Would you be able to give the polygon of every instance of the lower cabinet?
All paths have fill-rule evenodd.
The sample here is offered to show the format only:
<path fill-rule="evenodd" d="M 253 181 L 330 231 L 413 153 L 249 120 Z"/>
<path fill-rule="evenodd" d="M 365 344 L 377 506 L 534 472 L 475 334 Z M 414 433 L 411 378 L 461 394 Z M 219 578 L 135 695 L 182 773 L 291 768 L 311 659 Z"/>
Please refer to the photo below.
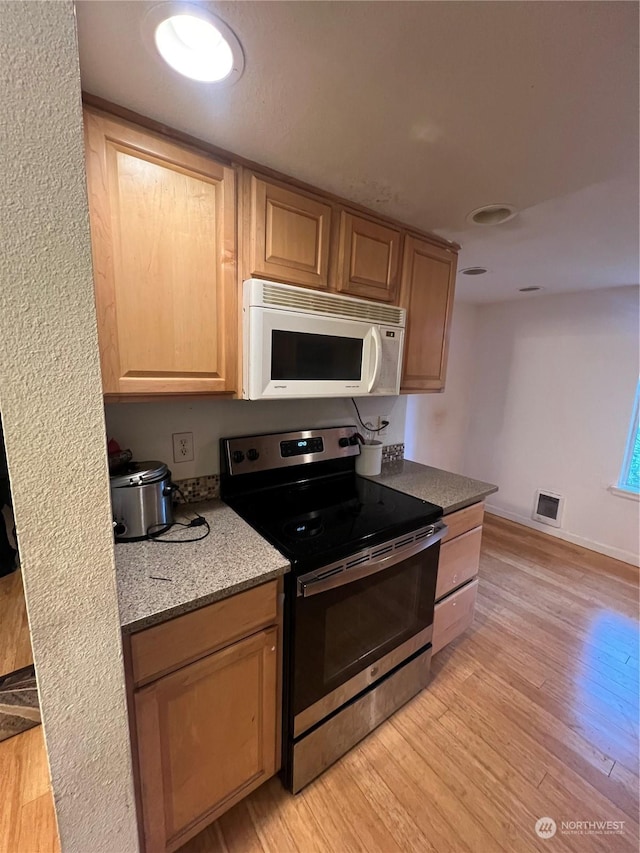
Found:
<path fill-rule="evenodd" d="M 279 668 L 279 629 L 273 625 L 201 657 L 135 690 L 132 695 L 134 742 L 137 748 L 138 797 L 146 853 L 175 850 L 276 772 L 278 764 Z M 165 624 L 194 619 L 199 610 Z M 244 592 L 233 598 L 241 603 Z M 161 625 L 148 630 L 159 632 Z"/>
<path fill-rule="evenodd" d="M 434 655 L 466 630 L 471 625 L 474 613 L 478 582 L 477 577 L 479 564 L 484 504 L 480 503 L 445 516 L 444 520 L 450 529 L 441 546 L 436 589 L 436 601 L 434 613 L 432 647 Z"/>
<path fill-rule="evenodd" d="M 473 620 L 478 583 L 477 579 L 435 604 L 433 630 L 432 653 L 435 654 L 469 628 Z"/>

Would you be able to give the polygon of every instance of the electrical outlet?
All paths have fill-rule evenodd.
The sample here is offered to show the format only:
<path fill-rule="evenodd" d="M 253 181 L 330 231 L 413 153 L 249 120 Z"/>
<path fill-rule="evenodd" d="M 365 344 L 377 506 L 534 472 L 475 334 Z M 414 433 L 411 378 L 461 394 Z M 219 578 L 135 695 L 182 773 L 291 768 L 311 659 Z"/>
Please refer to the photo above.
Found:
<path fill-rule="evenodd" d="M 378 438 L 383 438 L 387 436 L 390 423 L 383 427 L 383 422 L 389 421 L 389 417 L 379 416 L 378 419 L 378 426 L 380 430 L 377 434 Z"/>
<path fill-rule="evenodd" d="M 173 442 L 173 454 L 174 462 L 179 463 L 184 462 L 193 461 L 194 457 L 193 432 L 184 432 L 172 434 Z"/>

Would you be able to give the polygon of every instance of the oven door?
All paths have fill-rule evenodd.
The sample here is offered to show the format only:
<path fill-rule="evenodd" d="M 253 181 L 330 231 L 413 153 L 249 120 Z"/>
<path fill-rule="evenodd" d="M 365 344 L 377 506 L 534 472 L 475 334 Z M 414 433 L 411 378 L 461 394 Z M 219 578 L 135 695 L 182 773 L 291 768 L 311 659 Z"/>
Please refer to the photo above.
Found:
<path fill-rule="evenodd" d="M 347 569 L 337 570 L 328 567 L 298 578 L 294 610 L 292 682 L 290 701 L 290 725 L 296 738 L 429 644 L 431 640 L 440 540 L 446 532 L 446 525 L 440 525 L 430 537 L 404 547 L 396 547 L 388 556 Z"/>
<path fill-rule="evenodd" d="M 244 337 L 245 341 L 243 396 L 249 399 L 265 399 L 313 397 L 358 396 L 371 392 L 381 370 L 381 343 L 378 327 L 367 323 L 250 306 L 245 313 Z"/>

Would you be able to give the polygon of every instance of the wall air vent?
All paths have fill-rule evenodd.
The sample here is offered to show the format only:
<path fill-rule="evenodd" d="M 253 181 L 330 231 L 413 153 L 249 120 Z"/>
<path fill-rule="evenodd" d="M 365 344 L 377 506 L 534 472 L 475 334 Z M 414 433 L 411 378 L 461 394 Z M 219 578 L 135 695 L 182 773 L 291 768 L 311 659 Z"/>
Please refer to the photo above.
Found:
<path fill-rule="evenodd" d="M 305 312 L 310 312 L 373 322 L 385 325 L 405 325 L 405 309 L 332 294 L 326 294 L 308 290 L 264 282 L 262 291 L 263 305 Z"/>
<path fill-rule="evenodd" d="M 561 527 L 565 498 L 558 494 L 545 490 L 538 490 L 536 494 L 532 518 L 540 522 L 556 527 Z"/>

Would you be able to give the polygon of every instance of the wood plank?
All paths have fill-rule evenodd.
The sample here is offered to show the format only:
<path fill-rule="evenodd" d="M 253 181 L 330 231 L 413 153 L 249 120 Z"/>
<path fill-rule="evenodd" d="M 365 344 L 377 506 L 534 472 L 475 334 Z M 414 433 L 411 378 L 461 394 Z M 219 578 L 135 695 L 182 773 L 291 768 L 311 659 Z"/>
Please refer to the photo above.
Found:
<path fill-rule="evenodd" d="M 4 675 L 33 664 L 33 656 L 23 588 L 21 571 L 18 569 L 10 574 L 0 578 L 0 676 Z"/>

